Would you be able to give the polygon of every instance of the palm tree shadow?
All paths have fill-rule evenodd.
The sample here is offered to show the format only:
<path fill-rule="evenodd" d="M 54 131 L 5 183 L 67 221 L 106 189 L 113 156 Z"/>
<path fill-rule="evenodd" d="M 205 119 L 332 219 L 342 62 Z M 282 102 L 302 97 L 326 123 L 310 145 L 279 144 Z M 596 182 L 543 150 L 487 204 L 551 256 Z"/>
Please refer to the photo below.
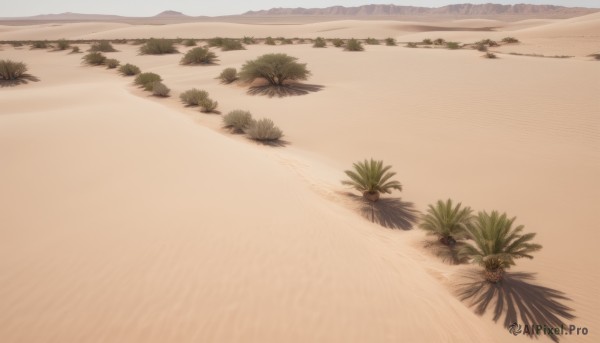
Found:
<path fill-rule="evenodd" d="M 386 228 L 410 230 L 416 222 L 419 216 L 419 212 L 414 208 L 414 204 L 410 202 L 405 202 L 398 198 L 381 198 L 373 204 L 369 201 L 360 196 L 348 192 L 346 194 L 352 201 L 361 215 L 366 218 Z"/>
<path fill-rule="evenodd" d="M 251 86 L 247 92 L 247 94 L 252 95 L 262 95 L 270 97 L 281 97 L 294 96 L 305 95 L 313 92 L 317 92 L 324 88 L 324 86 L 311 84 L 294 83 L 290 83 L 285 85 L 277 86 L 266 84 L 261 85 Z"/>
<path fill-rule="evenodd" d="M 460 300 L 467 302 L 469 306 L 474 308 L 476 314 L 483 315 L 489 307 L 493 307 L 494 314 L 493 319 L 496 323 L 504 315 L 503 325 L 507 328 L 514 323 L 525 325 L 544 325 L 551 328 L 567 326 L 563 320 L 575 318 L 573 309 L 563 303 L 571 300 L 563 292 L 536 284 L 531 281 L 535 278 L 533 273 L 518 272 L 505 274 L 503 281 L 495 284 L 485 281 L 482 271 L 470 270 L 460 274 L 461 283 L 457 285 L 455 290 Z M 523 333 L 533 338 L 538 338 L 539 334 L 532 330 L 528 333 Z M 559 341 L 559 336 L 552 334 L 547 335 L 555 342 Z"/>
<path fill-rule="evenodd" d="M 426 240 L 423 246 L 430 251 L 444 262 L 449 264 L 454 265 L 464 264 L 468 262 L 469 258 L 465 256 L 460 256 L 458 253 L 462 247 L 466 243 L 457 241 L 454 247 L 450 247 L 442 243 L 438 240 Z"/>
<path fill-rule="evenodd" d="M 19 79 L 13 80 L 0 80 L 0 88 L 10 87 L 19 86 L 17 85 L 27 84 L 30 82 L 38 82 L 41 80 L 40 79 L 32 75 L 28 74 L 23 74 Z"/>

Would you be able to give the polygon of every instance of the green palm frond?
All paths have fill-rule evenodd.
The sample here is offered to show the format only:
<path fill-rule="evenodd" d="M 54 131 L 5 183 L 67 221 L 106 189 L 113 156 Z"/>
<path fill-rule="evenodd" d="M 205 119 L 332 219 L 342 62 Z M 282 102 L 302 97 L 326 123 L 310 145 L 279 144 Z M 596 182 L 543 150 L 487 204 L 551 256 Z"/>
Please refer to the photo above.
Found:
<path fill-rule="evenodd" d="M 353 164 L 353 170 L 348 170 L 344 172 L 350 179 L 342 181 L 342 184 L 350 186 L 363 193 L 368 192 L 373 193 L 377 192 L 382 193 L 391 193 L 392 190 L 403 190 L 401 185 L 398 181 L 390 180 L 397 173 L 389 171 L 392 166 L 383 166 L 383 161 L 378 161 L 371 159 L 370 161 L 366 160 L 362 162 L 357 162 Z"/>
<path fill-rule="evenodd" d="M 419 227 L 431 235 L 436 235 L 440 237 L 450 237 L 457 239 L 465 237 L 467 233 L 467 228 L 473 220 L 472 211 L 470 207 L 460 207 L 463 205 L 459 203 L 454 206 L 451 199 L 445 200 L 447 201 L 438 200 L 435 206 L 430 204 L 427 213 L 423 216 Z"/>

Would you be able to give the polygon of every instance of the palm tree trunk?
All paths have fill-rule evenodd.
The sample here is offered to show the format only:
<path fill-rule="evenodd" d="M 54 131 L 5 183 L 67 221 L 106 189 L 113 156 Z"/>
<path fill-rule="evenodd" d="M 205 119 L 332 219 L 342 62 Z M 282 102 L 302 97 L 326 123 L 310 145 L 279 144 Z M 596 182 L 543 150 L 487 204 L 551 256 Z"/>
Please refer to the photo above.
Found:
<path fill-rule="evenodd" d="M 371 207 L 372 217 L 372 221 L 374 224 L 374 202 L 371 202 Z"/>

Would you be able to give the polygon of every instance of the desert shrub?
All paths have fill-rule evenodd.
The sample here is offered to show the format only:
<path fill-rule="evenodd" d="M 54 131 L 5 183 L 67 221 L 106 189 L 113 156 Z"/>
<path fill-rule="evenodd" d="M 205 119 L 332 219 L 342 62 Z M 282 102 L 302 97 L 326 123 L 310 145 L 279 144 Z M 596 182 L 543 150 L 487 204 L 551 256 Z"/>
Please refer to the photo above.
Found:
<path fill-rule="evenodd" d="M 418 47 L 417 43 L 413 42 L 408 42 L 406 45 L 406 47 L 411 48 L 416 48 Z"/>
<path fill-rule="evenodd" d="M 432 40 L 427 38 L 428 39 L 423 39 L 422 42 L 422 44 L 427 45 L 432 45 L 433 43 L 433 41 Z"/>
<path fill-rule="evenodd" d="M 208 98 L 208 94 L 207 92 L 203 90 L 199 90 L 194 88 L 186 91 L 184 93 L 180 94 L 180 98 L 186 105 L 191 106 L 198 106 L 204 99 Z"/>
<path fill-rule="evenodd" d="M 223 121 L 224 127 L 229 128 L 236 133 L 241 133 L 245 131 L 249 126 L 252 122 L 252 117 L 250 112 L 246 111 L 238 110 L 233 110 L 223 117 Z"/>
<path fill-rule="evenodd" d="M 455 49 L 460 49 L 461 47 L 461 45 L 459 43 L 455 42 L 447 42 L 446 45 L 447 48 L 450 49 L 454 50 Z"/>
<path fill-rule="evenodd" d="M 446 43 L 446 41 L 444 39 L 440 38 L 436 39 L 433 42 L 434 45 L 445 45 Z"/>
<path fill-rule="evenodd" d="M 17 62 L 10 60 L 0 60 L 0 79 L 5 80 L 14 80 L 18 79 L 26 73 L 27 69 L 27 65 L 21 62 Z"/>
<path fill-rule="evenodd" d="M 391 38 L 386 38 L 385 41 L 386 45 L 389 46 L 396 46 L 397 44 L 395 39 L 390 37 Z"/>
<path fill-rule="evenodd" d="M 137 75 L 134 81 L 134 84 L 139 86 L 143 88 L 147 91 L 151 91 L 153 87 L 153 83 L 158 81 L 162 81 L 162 78 L 158 75 L 154 73 L 148 72 L 146 73 L 141 73 Z"/>
<path fill-rule="evenodd" d="M 297 63 L 297 58 L 281 53 L 276 54 L 265 54 L 252 61 L 248 61 L 243 65 L 239 75 L 240 79 L 246 82 L 251 82 L 258 78 L 262 78 L 269 82 L 270 85 L 275 85 L 279 86 L 283 85 L 286 80 L 304 80 L 311 74 L 306 68 L 306 64 Z"/>
<path fill-rule="evenodd" d="M 280 44 L 283 45 L 289 45 L 293 44 L 293 40 L 285 38 L 283 38 L 280 40 Z"/>
<path fill-rule="evenodd" d="M 79 47 L 77 46 L 73 46 L 71 52 L 72 53 L 79 53 L 81 52 Z"/>
<path fill-rule="evenodd" d="M 185 65 L 196 64 L 210 64 L 216 62 L 216 55 L 207 48 L 201 47 L 196 47 L 187 52 L 185 56 L 182 58 L 180 63 Z"/>
<path fill-rule="evenodd" d="M 31 46 L 32 49 L 44 49 L 48 48 L 48 43 L 45 41 L 36 41 L 32 43 Z"/>
<path fill-rule="evenodd" d="M 189 40 L 185 40 L 183 43 L 184 46 L 189 47 L 195 46 L 197 45 L 196 41 L 192 39 L 187 39 Z"/>
<path fill-rule="evenodd" d="M 127 64 L 120 66 L 118 70 L 122 75 L 127 76 L 131 76 L 140 74 L 141 71 L 140 68 L 134 65 L 127 63 Z"/>
<path fill-rule="evenodd" d="M 591 56 L 596 60 L 600 60 L 600 54 L 592 54 Z"/>
<path fill-rule="evenodd" d="M 83 59 L 85 63 L 95 66 L 104 64 L 106 60 L 106 58 L 102 53 L 98 52 L 91 52 L 81 58 Z"/>
<path fill-rule="evenodd" d="M 316 48 L 322 48 L 326 47 L 326 40 L 321 37 L 317 37 L 314 42 L 313 47 Z"/>
<path fill-rule="evenodd" d="M 253 120 L 249 125 L 246 131 L 250 138 L 260 141 L 275 141 L 280 139 L 283 135 L 282 131 L 277 127 L 274 124 L 272 120 L 265 118 L 257 121 Z"/>
<path fill-rule="evenodd" d="M 109 69 L 113 69 L 119 66 L 120 62 L 118 60 L 114 59 L 106 59 L 104 63 L 107 67 Z"/>
<path fill-rule="evenodd" d="M 151 87 L 152 93 L 154 96 L 163 97 L 168 97 L 170 92 L 170 89 L 160 81 L 156 81 L 152 83 Z"/>
<path fill-rule="evenodd" d="M 220 37 L 216 37 L 208 40 L 208 42 L 207 42 L 210 47 L 221 47 L 223 44 L 224 38 Z"/>
<path fill-rule="evenodd" d="M 479 51 L 484 52 L 488 51 L 488 49 L 487 45 L 479 43 L 478 43 L 473 47 Z"/>
<path fill-rule="evenodd" d="M 244 36 L 242 39 L 242 43 L 247 45 L 256 44 L 254 37 Z"/>
<path fill-rule="evenodd" d="M 305 39 L 301 38 L 299 40 L 298 38 L 296 42 L 299 44 L 301 44 L 305 43 Z"/>
<path fill-rule="evenodd" d="M 10 43 L 12 47 L 19 47 L 23 46 L 23 43 L 22 42 L 14 41 Z"/>
<path fill-rule="evenodd" d="M 363 51 L 364 49 L 361 42 L 353 38 L 349 40 L 348 40 L 346 44 L 345 49 L 347 51 Z"/>
<path fill-rule="evenodd" d="M 344 41 L 342 39 L 336 38 L 332 40 L 332 43 L 334 47 L 342 47 L 344 45 Z"/>
<path fill-rule="evenodd" d="M 275 40 L 271 37 L 267 37 L 265 40 L 265 44 L 268 45 L 276 45 L 276 44 Z"/>
<path fill-rule="evenodd" d="M 228 84 L 234 82 L 238 78 L 237 74 L 237 70 L 234 68 L 225 68 L 221 73 L 218 78 L 220 79 L 222 83 L 224 83 Z"/>
<path fill-rule="evenodd" d="M 507 43 L 519 43 L 519 40 L 513 37 L 506 37 L 502 39 L 502 42 Z"/>
<path fill-rule="evenodd" d="M 140 53 L 143 54 L 155 55 L 176 53 L 178 52 L 175 47 L 173 41 L 168 39 L 160 39 L 150 38 L 145 44 L 140 47 Z"/>
<path fill-rule="evenodd" d="M 379 40 L 378 40 L 374 38 L 370 38 L 370 37 L 365 40 L 365 42 L 366 44 L 371 45 L 378 45 L 380 44 Z"/>
<path fill-rule="evenodd" d="M 69 42 L 67 40 L 63 39 L 57 41 L 57 49 L 60 50 L 65 50 L 69 48 L 70 46 Z"/>
<path fill-rule="evenodd" d="M 241 42 L 237 40 L 231 39 L 224 39 L 221 46 L 222 51 L 242 50 L 246 50 L 245 49 Z"/>
<path fill-rule="evenodd" d="M 493 53 L 491 52 L 488 52 L 484 55 L 483 55 L 484 57 L 490 59 L 494 59 L 498 57 Z"/>
<path fill-rule="evenodd" d="M 125 39 L 116 39 L 111 41 L 113 42 L 111 43 L 116 44 L 127 44 L 128 41 Z"/>
<path fill-rule="evenodd" d="M 106 41 L 101 41 L 92 44 L 89 51 L 94 52 L 114 52 L 116 51 L 110 42 Z"/>
<path fill-rule="evenodd" d="M 199 104 L 202 113 L 210 113 L 214 111 L 218 106 L 218 102 L 214 101 L 207 97 L 203 99 L 202 99 Z"/>

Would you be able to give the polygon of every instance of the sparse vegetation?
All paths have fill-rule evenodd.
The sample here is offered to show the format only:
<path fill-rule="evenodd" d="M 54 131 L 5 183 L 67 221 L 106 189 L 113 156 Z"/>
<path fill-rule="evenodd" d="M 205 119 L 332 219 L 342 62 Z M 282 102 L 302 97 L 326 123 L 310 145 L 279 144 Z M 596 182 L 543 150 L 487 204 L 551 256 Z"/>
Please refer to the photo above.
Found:
<path fill-rule="evenodd" d="M 484 44 L 478 43 L 475 46 L 474 44 L 474 48 L 478 50 L 479 51 L 484 52 L 488 51 L 488 47 Z"/>
<path fill-rule="evenodd" d="M 154 82 L 161 81 L 162 81 L 162 78 L 157 74 L 149 72 L 145 72 L 147 73 L 141 73 L 137 75 L 134 81 L 134 84 L 139 86 L 143 88 L 147 91 L 151 91 L 153 87 Z"/>
<path fill-rule="evenodd" d="M 371 45 L 380 45 L 380 44 L 379 40 L 378 40 L 374 38 L 370 38 L 370 37 L 365 40 L 365 42 L 366 44 Z"/>
<path fill-rule="evenodd" d="M 127 76 L 132 76 L 140 74 L 141 71 L 140 68 L 134 65 L 127 63 L 127 64 L 120 66 L 118 70 L 122 75 Z"/>
<path fill-rule="evenodd" d="M 423 45 L 432 45 L 433 43 L 433 41 L 431 39 L 427 38 L 428 39 L 423 39 L 422 42 Z"/>
<path fill-rule="evenodd" d="M 233 110 L 223 117 L 223 121 L 224 127 L 231 129 L 232 132 L 237 133 L 242 133 L 249 127 L 252 122 L 252 116 L 250 112 L 246 111 L 238 110 Z"/>
<path fill-rule="evenodd" d="M 155 55 L 176 53 L 178 52 L 174 45 L 173 41 L 169 39 L 160 39 L 150 38 L 145 44 L 141 46 L 139 50 L 141 54 L 150 55 Z"/>
<path fill-rule="evenodd" d="M 27 71 L 27 67 L 25 63 L 12 61 L 13 60 L 0 60 L 0 79 L 5 80 L 16 80 L 22 77 Z"/>
<path fill-rule="evenodd" d="M 486 54 L 482 55 L 486 58 L 491 59 L 496 59 L 497 57 L 494 53 L 490 52 L 486 52 Z"/>
<path fill-rule="evenodd" d="M 156 81 L 151 84 L 152 95 L 156 96 L 161 97 L 168 97 L 170 92 L 170 89 L 160 81 Z"/>
<path fill-rule="evenodd" d="M 310 73 L 306 68 L 306 64 L 297 63 L 297 58 L 281 53 L 267 54 L 261 56 L 254 60 L 248 61 L 243 65 L 238 77 L 243 81 L 250 82 L 260 78 L 265 79 L 271 86 L 281 86 L 287 81 L 306 80 Z"/>
<path fill-rule="evenodd" d="M 334 47 L 342 47 L 344 45 L 344 41 L 342 39 L 336 38 L 332 40 L 332 43 Z"/>
<path fill-rule="evenodd" d="M 445 47 L 452 50 L 461 49 L 461 45 L 459 43 L 455 42 L 447 42 Z"/>
<path fill-rule="evenodd" d="M 214 101 L 207 97 L 198 102 L 201 109 L 201 112 L 206 113 L 210 113 L 214 111 L 218 106 L 218 102 Z"/>
<path fill-rule="evenodd" d="M 198 106 L 204 99 L 208 98 L 208 94 L 206 91 L 193 88 L 193 89 L 188 90 L 181 94 L 180 93 L 180 98 L 186 105 L 191 106 Z"/>
<path fill-rule="evenodd" d="M 485 45 L 491 47 L 496 47 L 500 45 L 497 42 L 490 39 L 485 39 L 475 43 L 477 45 Z"/>
<path fill-rule="evenodd" d="M 396 40 L 393 38 L 390 37 L 385 39 L 385 42 L 387 46 L 396 46 L 397 44 Z"/>
<path fill-rule="evenodd" d="M 504 270 L 515 264 L 514 260 L 520 258 L 527 258 L 532 259 L 531 253 L 540 250 L 543 246 L 529 242 L 535 237 L 536 233 L 521 234 L 524 227 L 521 225 L 513 229 L 513 225 L 516 218 L 508 218 L 505 213 L 500 214 L 496 211 L 489 213 L 483 211 L 474 219 L 473 224 L 467 228 L 467 233 L 472 242 L 467 242 L 463 248 L 459 252 L 461 256 L 467 257 L 485 268 L 485 279 L 490 282 L 495 283 L 503 279 Z"/>
<path fill-rule="evenodd" d="M 247 45 L 256 44 L 254 37 L 252 37 L 246 36 L 242 38 L 242 43 Z"/>
<path fill-rule="evenodd" d="M 31 48 L 34 49 L 47 49 L 48 47 L 48 43 L 45 41 L 35 41 L 31 44 Z"/>
<path fill-rule="evenodd" d="M 551 58 L 571 58 L 575 56 L 563 55 L 556 55 L 550 56 L 541 54 L 529 53 L 521 53 L 512 52 L 508 53 L 511 55 L 522 56 L 532 57 Z"/>
<path fill-rule="evenodd" d="M 210 64 L 215 62 L 217 56 L 207 48 L 203 47 L 196 47 L 187 52 L 185 56 L 182 58 L 180 63 L 186 65 Z"/>
<path fill-rule="evenodd" d="M 94 43 L 90 47 L 89 51 L 94 52 L 116 52 L 117 50 L 113 47 L 111 43 L 107 41 L 102 41 Z"/>
<path fill-rule="evenodd" d="M 265 142 L 275 141 L 279 140 L 283 135 L 283 132 L 276 126 L 274 124 L 272 120 L 265 118 L 258 120 L 252 120 L 247 129 L 246 128 L 246 132 L 250 138 L 259 141 L 267 141 Z"/>
<path fill-rule="evenodd" d="M 471 207 L 465 207 L 461 208 L 462 204 L 460 203 L 453 205 L 452 200 L 448 199 L 446 202 L 440 200 L 434 205 L 429 204 L 427 212 L 423 217 L 419 226 L 430 235 L 434 235 L 438 237 L 440 242 L 445 245 L 450 247 L 454 247 L 458 239 L 465 238 L 467 234 L 467 229 L 473 219 Z"/>
<path fill-rule="evenodd" d="M 289 45 L 293 44 L 293 40 L 285 38 L 280 38 L 279 41 L 280 39 L 280 44 L 283 45 Z"/>
<path fill-rule="evenodd" d="M 79 46 L 73 46 L 71 52 L 72 53 L 81 53 Z"/>
<path fill-rule="evenodd" d="M 326 40 L 321 37 L 317 37 L 314 42 L 313 47 L 316 48 L 325 48 L 326 46 Z"/>
<path fill-rule="evenodd" d="M 23 45 L 23 43 L 18 41 L 12 41 L 14 42 L 10 42 L 10 45 L 15 48 L 18 47 L 22 47 Z"/>
<path fill-rule="evenodd" d="M 505 43 L 519 43 L 519 40 L 513 37 L 506 37 L 502 39 L 502 42 Z"/>
<path fill-rule="evenodd" d="M 433 42 L 434 45 L 445 45 L 446 43 L 446 41 L 444 39 L 440 38 L 436 39 Z"/>
<path fill-rule="evenodd" d="M 223 39 L 221 47 L 222 52 L 223 51 L 241 50 L 245 50 L 244 46 L 242 44 L 239 40 L 229 39 Z"/>
<path fill-rule="evenodd" d="M 192 39 L 187 39 L 189 40 L 185 40 L 183 43 L 184 46 L 189 47 L 195 46 L 197 45 L 196 41 Z"/>
<path fill-rule="evenodd" d="M 69 48 L 70 46 L 69 42 L 67 40 L 63 39 L 59 40 L 57 42 L 56 48 L 57 46 L 57 50 L 65 50 Z"/>
<path fill-rule="evenodd" d="M 363 51 L 364 49 L 361 42 L 353 38 L 349 40 L 348 40 L 345 46 L 345 50 L 348 51 Z"/>
<path fill-rule="evenodd" d="M 238 79 L 237 70 L 234 68 L 227 68 L 223 70 L 219 76 L 219 80 L 220 79 L 222 83 L 228 84 L 233 82 Z"/>
<path fill-rule="evenodd" d="M 220 37 L 216 37 L 209 39 L 207 43 L 209 47 L 221 47 L 223 44 L 224 38 Z"/>
<path fill-rule="evenodd" d="M 120 62 L 118 60 L 114 59 L 106 59 L 104 63 L 107 67 L 109 69 L 113 69 L 119 66 Z"/>
<path fill-rule="evenodd" d="M 418 47 L 417 43 L 413 42 L 408 42 L 406 45 L 407 48 L 416 48 Z"/>
<path fill-rule="evenodd" d="M 98 52 L 90 52 L 82 58 L 86 64 L 94 66 L 96 66 L 104 64 L 106 60 L 106 58 L 102 53 Z"/>
<path fill-rule="evenodd" d="M 275 40 L 271 37 L 267 37 L 265 40 L 265 44 L 268 45 L 276 45 L 276 44 Z"/>

